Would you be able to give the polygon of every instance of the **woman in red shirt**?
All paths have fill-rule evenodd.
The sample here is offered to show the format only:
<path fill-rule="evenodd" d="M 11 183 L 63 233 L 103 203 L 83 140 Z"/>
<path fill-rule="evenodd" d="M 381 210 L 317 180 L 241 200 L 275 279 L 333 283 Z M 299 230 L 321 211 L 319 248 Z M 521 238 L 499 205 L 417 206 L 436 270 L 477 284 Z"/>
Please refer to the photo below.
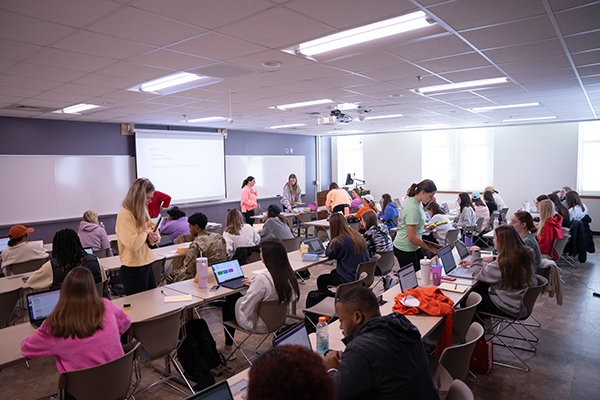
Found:
<path fill-rule="evenodd" d="M 539 236 L 536 236 L 543 258 L 550 258 L 554 260 L 558 259 L 558 254 L 553 248 L 554 241 L 559 238 L 563 238 L 562 223 L 563 219 L 561 215 L 556 213 L 554 203 L 550 199 L 543 200 L 539 203 L 540 217 L 540 222 L 538 228 Z"/>

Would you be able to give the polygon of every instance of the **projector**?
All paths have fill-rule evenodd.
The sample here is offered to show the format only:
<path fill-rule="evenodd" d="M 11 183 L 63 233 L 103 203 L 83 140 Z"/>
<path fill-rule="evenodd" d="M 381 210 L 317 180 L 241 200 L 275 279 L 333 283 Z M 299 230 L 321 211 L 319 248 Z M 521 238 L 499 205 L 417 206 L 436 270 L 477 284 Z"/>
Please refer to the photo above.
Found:
<path fill-rule="evenodd" d="M 318 125 L 334 125 L 344 123 L 348 123 L 352 121 L 352 117 L 346 114 L 344 114 L 339 110 L 335 109 L 331 111 L 330 116 L 326 117 L 322 117 L 318 118 Z"/>

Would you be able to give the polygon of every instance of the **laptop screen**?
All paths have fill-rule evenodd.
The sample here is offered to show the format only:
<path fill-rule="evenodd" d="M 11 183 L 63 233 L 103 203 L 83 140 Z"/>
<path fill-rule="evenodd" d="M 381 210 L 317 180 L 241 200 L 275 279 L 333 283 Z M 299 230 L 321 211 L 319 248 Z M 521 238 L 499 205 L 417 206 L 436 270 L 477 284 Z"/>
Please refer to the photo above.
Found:
<path fill-rule="evenodd" d="M 309 253 L 321 253 L 325 251 L 325 249 L 319 237 L 315 237 L 308 239 L 304 240 L 304 243 L 309 246 L 308 247 Z"/>
<path fill-rule="evenodd" d="M 228 281 L 239 278 L 242 278 L 244 275 L 238 260 L 234 259 L 234 260 L 212 265 L 213 270 L 217 283 L 221 284 Z"/>
<path fill-rule="evenodd" d="M 456 266 L 453 254 L 452 253 L 451 246 L 447 245 L 438 250 L 438 254 L 442 263 L 445 273 L 448 274 L 453 270 Z"/>
<path fill-rule="evenodd" d="M 312 350 L 311 344 L 309 338 L 307 330 L 305 325 L 301 322 L 287 332 L 280 336 L 274 340 L 274 346 L 291 345 L 300 345 Z"/>
<path fill-rule="evenodd" d="M 418 283 L 413 263 L 411 263 L 400 269 L 397 274 L 400 286 L 403 293 L 408 289 L 413 289 L 418 287 Z"/>
<path fill-rule="evenodd" d="M 8 248 L 8 243 L 10 239 L 9 237 L 4 237 L 6 238 L 0 238 L 0 252 L 7 248 Z"/>
<path fill-rule="evenodd" d="M 86 248 L 83 249 L 89 254 L 93 254 L 93 249 L 90 247 Z"/>
<path fill-rule="evenodd" d="M 234 399 L 228 384 L 227 379 L 217 383 L 189 397 L 184 400 L 232 400 Z"/>
<path fill-rule="evenodd" d="M 467 248 L 462 241 L 458 240 L 457 239 L 454 243 L 454 247 L 457 249 L 459 254 L 461 258 L 462 259 L 466 258 L 469 254 L 469 253 Z"/>
<path fill-rule="evenodd" d="M 59 299 L 60 294 L 60 290 L 51 291 L 29 294 L 27 296 L 30 318 L 31 321 L 42 321 L 48 317 L 54 309 Z"/>

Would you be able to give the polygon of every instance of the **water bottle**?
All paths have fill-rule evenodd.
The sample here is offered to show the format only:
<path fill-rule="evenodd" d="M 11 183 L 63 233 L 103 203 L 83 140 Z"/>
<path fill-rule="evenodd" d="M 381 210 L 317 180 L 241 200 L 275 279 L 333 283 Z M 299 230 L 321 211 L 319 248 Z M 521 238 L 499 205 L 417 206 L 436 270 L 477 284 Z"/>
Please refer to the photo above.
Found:
<path fill-rule="evenodd" d="M 467 232 L 465 235 L 464 239 L 464 243 L 467 248 L 472 247 L 473 245 L 473 236 L 472 232 Z"/>
<path fill-rule="evenodd" d="M 328 330 L 327 317 L 321 316 L 318 323 L 316 328 L 317 346 L 317 352 L 321 354 L 325 354 L 329 349 L 329 337 Z"/>
<path fill-rule="evenodd" d="M 208 258 L 202 256 L 201 252 L 200 257 L 196 258 L 196 272 L 198 279 L 198 284 L 199 288 L 207 288 L 208 270 Z"/>
<path fill-rule="evenodd" d="M 420 270 L 421 286 L 427 286 L 430 284 L 431 266 L 431 260 L 427 259 L 427 257 L 424 257 L 426 258 L 420 260 Z"/>

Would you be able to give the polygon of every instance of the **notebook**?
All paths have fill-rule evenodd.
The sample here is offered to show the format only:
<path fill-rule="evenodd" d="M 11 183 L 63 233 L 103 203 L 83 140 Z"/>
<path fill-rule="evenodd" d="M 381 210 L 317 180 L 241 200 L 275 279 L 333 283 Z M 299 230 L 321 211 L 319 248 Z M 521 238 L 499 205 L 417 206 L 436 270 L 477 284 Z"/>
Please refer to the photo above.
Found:
<path fill-rule="evenodd" d="M 398 279 L 402 293 L 409 289 L 413 289 L 418 287 L 418 282 L 415 271 L 413 263 L 410 263 L 400 269 L 397 273 Z"/>
<path fill-rule="evenodd" d="M 232 394 L 227 380 L 223 380 L 185 399 L 186 400 L 233 400 L 234 398 Z"/>
<path fill-rule="evenodd" d="M 49 291 L 27 294 L 27 302 L 29 310 L 30 322 L 35 329 L 39 329 L 43 322 L 51 313 L 54 309 L 59 299 L 60 294 L 60 290 L 52 290 L 54 291 Z"/>
<path fill-rule="evenodd" d="M 290 329 L 274 339 L 273 342 L 274 346 L 291 345 L 300 345 L 309 349 L 312 350 L 311 345 L 306 327 L 302 321 L 296 324 L 291 326 Z"/>
<path fill-rule="evenodd" d="M 472 271 L 467 268 L 457 267 L 454 256 L 452 253 L 452 250 L 449 245 L 447 245 L 438 250 L 438 254 L 442 263 L 444 270 L 445 274 L 452 277 L 472 279 Z M 458 251 L 456 250 L 456 251 L 458 255 Z"/>
<path fill-rule="evenodd" d="M 246 278 L 245 277 L 237 259 L 232 260 L 221 263 L 212 265 L 213 270 L 216 280 L 218 284 L 231 289 L 236 289 L 240 288 L 245 285 L 242 280 Z"/>
<path fill-rule="evenodd" d="M 314 254 L 316 254 L 320 256 L 324 256 L 325 254 L 325 247 L 324 247 L 322 242 L 319 237 L 312 237 L 314 238 L 309 238 L 304 240 L 304 244 L 308 245 L 308 252 Z"/>

